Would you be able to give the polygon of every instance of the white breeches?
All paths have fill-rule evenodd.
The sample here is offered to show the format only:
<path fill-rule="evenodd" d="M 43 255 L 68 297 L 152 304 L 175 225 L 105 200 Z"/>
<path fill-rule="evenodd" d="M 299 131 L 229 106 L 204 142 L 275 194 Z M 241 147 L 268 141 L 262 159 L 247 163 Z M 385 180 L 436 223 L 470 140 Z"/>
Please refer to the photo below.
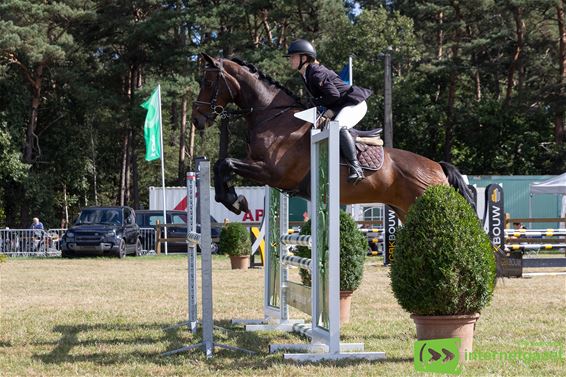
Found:
<path fill-rule="evenodd" d="M 339 122 L 341 128 L 351 128 L 358 124 L 363 118 L 367 112 L 367 105 L 365 100 L 356 105 L 344 107 L 337 115 L 334 120 Z"/>

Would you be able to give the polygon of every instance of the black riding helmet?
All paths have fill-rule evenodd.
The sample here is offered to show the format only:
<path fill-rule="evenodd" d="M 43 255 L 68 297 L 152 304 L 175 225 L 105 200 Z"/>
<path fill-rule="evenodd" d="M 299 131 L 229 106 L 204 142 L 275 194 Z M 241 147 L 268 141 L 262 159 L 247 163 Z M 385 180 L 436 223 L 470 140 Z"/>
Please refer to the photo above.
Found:
<path fill-rule="evenodd" d="M 285 56 L 287 57 L 296 54 L 302 54 L 307 55 L 315 59 L 316 59 L 317 55 L 315 49 L 309 41 L 302 39 L 297 39 L 291 43 Z"/>

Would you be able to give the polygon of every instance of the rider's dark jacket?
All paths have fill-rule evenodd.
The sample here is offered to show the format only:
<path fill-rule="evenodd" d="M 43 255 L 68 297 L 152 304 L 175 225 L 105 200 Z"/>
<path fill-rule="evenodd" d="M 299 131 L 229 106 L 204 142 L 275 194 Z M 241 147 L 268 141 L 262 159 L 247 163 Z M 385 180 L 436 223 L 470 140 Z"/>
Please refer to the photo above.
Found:
<path fill-rule="evenodd" d="M 313 98 L 314 102 L 317 106 L 323 106 L 337 113 L 344 107 L 355 105 L 367 99 L 372 94 L 371 90 L 355 86 L 346 85 L 339 76 L 333 71 L 320 64 L 312 63 L 307 68 L 305 72 L 305 77 L 303 77 L 306 86 Z"/>

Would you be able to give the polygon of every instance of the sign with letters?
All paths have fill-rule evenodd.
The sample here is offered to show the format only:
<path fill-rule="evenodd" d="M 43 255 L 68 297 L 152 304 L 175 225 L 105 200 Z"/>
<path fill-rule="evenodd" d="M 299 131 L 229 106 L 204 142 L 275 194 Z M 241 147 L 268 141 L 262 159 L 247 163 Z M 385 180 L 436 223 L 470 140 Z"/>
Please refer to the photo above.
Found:
<path fill-rule="evenodd" d="M 385 252 L 384 257 L 384 265 L 389 265 L 393 261 L 396 244 L 396 232 L 400 222 L 394 210 L 390 206 L 386 205 L 384 207 L 384 248 Z"/>

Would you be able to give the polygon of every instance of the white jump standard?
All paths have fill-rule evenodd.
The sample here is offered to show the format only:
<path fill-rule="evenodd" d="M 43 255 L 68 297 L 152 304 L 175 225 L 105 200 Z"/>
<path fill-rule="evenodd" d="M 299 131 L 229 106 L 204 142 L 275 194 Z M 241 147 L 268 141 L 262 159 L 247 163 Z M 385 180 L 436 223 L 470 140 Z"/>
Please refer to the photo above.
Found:
<path fill-rule="evenodd" d="M 194 335 L 197 331 L 197 324 L 202 324 L 202 342 L 163 353 L 162 355 L 166 356 L 198 348 L 203 350 L 207 358 L 212 357 L 216 347 L 253 354 L 254 352 L 240 348 L 214 342 L 213 333 L 214 328 L 213 319 L 212 274 L 211 234 L 210 217 L 210 161 L 201 161 L 199 165 L 199 196 L 198 203 L 200 214 L 200 222 L 201 228 L 200 233 L 196 233 L 196 217 L 195 212 L 197 201 L 195 200 L 196 174 L 192 172 L 187 173 L 187 222 L 188 262 L 188 321 L 173 327 L 188 325 Z M 201 279 L 202 301 L 202 320 L 198 322 L 197 313 L 197 299 L 196 288 L 197 284 L 196 273 L 196 244 L 201 246 L 201 261 L 202 266 Z"/>
<path fill-rule="evenodd" d="M 339 288 L 340 281 L 339 218 L 340 178 L 338 134 L 339 126 L 337 122 L 331 122 L 325 131 L 311 130 L 311 222 L 312 236 L 287 235 L 288 225 L 288 197 L 272 189 L 266 191 L 266 251 L 265 255 L 264 320 L 236 320 L 232 322 L 247 324 L 246 330 L 251 331 L 277 330 L 298 332 L 312 339 L 310 344 L 270 344 L 270 352 L 285 350 L 303 351 L 308 353 L 285 353 L 283 358 L 299 361 L 315 361 L 345 359 L 359 359 L 378 360 L 385 359 L 385 352 L 345 352 L 349 351 L 363 351 L 364 347 L 363 343 L 349 344 L 340 343 L 340 329 Z M 287 280 L 288 269 L 289 265 L 311 271 L 311 288 Z M 303 320 L 292 320 L 288 318 L 288 305 L 293 306 L 311 316 L 311 325 L 305 325 Z M 311 259 L 287 255 L 288 245 L 299 245 L 311 248 Z"/>

